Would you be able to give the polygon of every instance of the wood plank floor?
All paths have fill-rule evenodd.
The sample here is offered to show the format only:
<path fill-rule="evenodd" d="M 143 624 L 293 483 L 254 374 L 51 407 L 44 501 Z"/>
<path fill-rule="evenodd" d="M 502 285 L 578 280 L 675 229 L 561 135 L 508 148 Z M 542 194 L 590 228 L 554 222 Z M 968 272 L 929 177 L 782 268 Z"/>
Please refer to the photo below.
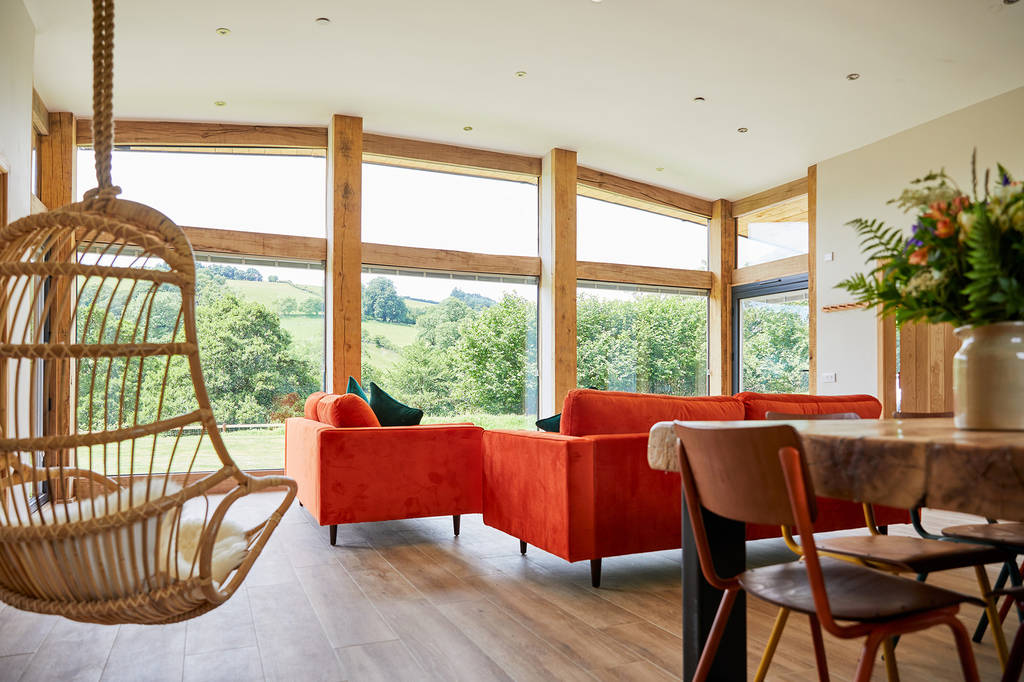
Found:
<path fill-rule="evenodd" d="M 672 551 L 605 559 L 603 588 L 590 588 L 588 562 L 571 564 L 531 547 L 524 558 L 515 539 L 484 526 L 479 515 L 463 517 L 461 537 L 452 537 L 450 517 L 341 526 L 337 548 L 329 546 L 326 529 L 315 526 L 303 509 L 292 507 L 240 592 L 222 608 L 186 623 L 160 627 L 83 625 L 53 617 L 24 613 L 0 604 L 0 682 L 8 680 L 486 680 L 671 680 L 682 675 L 680 551 Z M 961 679 L 949 631 L 933 630 L 903 638 L 897 656 L 903 681 Z M 768 679 L 816 680 L 806 617 L 792 616 Z M 752 675 L 776 611 L 771 606 L 750 599 L 748 664 Z M 851 679 L 858 657 L 860 644 L 825 636 L 832 679 Z M 998 680 L 998 663 L 989 637 L 974 647 L 983 680 Z M 786 560 L 788 551 L 775 540 L 750 543 L 751 563 Z M 957 571 L 934 576 L 933 583 L 976 595 L 973 572 Z M 276 504 L 277 494 L 255 495 L 244 512 L 255 518 Z M 932 513 L 925 520 L 937 528 L 959 520 L 961 516 Z M 972 629 L 980 610 L 966 607 L 962 618 Z M 1012 639 L 1017 625 L 1009 619 L 1004 631 Z M 880 661 L 874 679 L 885 679 Z"/>

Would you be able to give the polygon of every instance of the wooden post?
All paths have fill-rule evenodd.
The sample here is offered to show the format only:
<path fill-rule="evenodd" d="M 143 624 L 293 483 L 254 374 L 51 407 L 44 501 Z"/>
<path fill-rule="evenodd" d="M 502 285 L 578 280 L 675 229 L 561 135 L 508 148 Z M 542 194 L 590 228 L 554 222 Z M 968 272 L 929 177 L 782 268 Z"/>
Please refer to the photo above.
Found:
<path fill-rule="evenodd" d="M 75 116 L 68 111 L 47 114 L 48 133 L 40 138 L 39 200 L 50 210 L 66 206 L 74 201 L 75 163 L 77 151 Z M 69 360 L 49 359 L 44 364 L 44 433 L 48 435 L 71 435 L 74 421 L 72 402 L 75 368 Z M 69 279 L 54 280 L 53 304 L 49 312 L 50 336 L 52 342 L 73 343 L 74 303 L 75 292 L 73 283 Z M 73 261 L 76 257 L 77 245 L 71 237 L 54 248 L 48 257 L 54 261 Z M 46 465 L 70 464 L 70 453 L 66 451 L 55 451 L 44 454 Z M 55 499 L 64 497 L 68 491 L 53 491 Z"/>
<path fill-rule="evenodd" d="M 329 193 L 327 204 L 327 279 L 325 308 L 328 319 L 326 344 L 328 351 L 327 391 L 344 391 L 348 376 L 360 379 L 361 345 L 361 187 L 362 165 L 362 117 L 334 115 L 328 127 L 328 142 L 327 185 Z"/>
<path fill-rule="evenodd" d="M 540 185 L 540 245 L 541 271 L 538 331 L 538 363 L 540 376 L 539 409 L 542 414 L 550 414 L 560 410 L 566 394 L 577 385 L 576 258 L 576 206 L 577 152 L 554 148 L 543 158 Z"/>
<path fill-rule="evenodd" d="M 731 283 L 732 273 L 735 267 L 736 249 L 735 221 L 732 217 L 732 202 L 721 199 L 713 203 L 711 221 L 709 227 L 709 267 L 712 277 L 709 305 L 709 395 L 732 395 L 732 310 Z"/>
<path fill-rule="evenodd" d="M 897 409 L 897 360 L 896 343 L 897 331 L 894 318 L 890 317 L 877 317 L 878 331 L 877 356 L 878 384 L 877 396 L 882 404 L 882 418 L 889 418 Z"/>
<path fill-rule="evenodd" d="M 817 393 L 817 315 L 818 311 L 817 296 L 816 269 L 817 258 L 816 249 L 816 214 L 817 192 L 816 164 L 808 167 L 807 176 L 807 196 L 808 256 L 807 260 L 808 272 L 808 327 L 809 349 L 809 392 L 812 396 Z"/>

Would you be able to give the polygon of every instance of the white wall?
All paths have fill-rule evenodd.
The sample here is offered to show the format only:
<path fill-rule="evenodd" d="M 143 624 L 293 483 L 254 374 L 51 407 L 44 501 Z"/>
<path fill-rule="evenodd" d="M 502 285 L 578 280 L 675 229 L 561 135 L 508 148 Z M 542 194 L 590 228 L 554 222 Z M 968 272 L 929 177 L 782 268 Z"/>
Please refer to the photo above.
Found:
<path fill-rule="evenodd" d="M 29 214 L 31 156 L 33 61 L 35 28 L 21 0 L 0 0 L 0 155 L 9 167 L 8 188 L 9 222 Z"/>
<path fill-rule="evenodd" d="M 964 190 L 970 192 L 970 155 L 977 147 L 979 173 L 1001 161 L 1018 179 L 1024 176 L 1024 136 L 1020 133 L 1024 116 L 1024 86 L 855 150 L 817 164 L 817 274 L 819 307 L 853 300 L 846 291 L 834 289 L 835 284 L 853 273 L 867 269 L 854 230 L 844 224 L 855 218 L 878 218 L 908 228 L 913 220 L 885 202 L 897 196 L 910 180 L 944 167 Z M 858 310 L 818 315 L 818 389 L 821 394 L 877 393 L 877 327 L 874 312 Z M 837 383 L 822 383 L 824 373 L 837 373 Z M 835 261 L 825 262 L 824 257 L 834 251 Z"/>

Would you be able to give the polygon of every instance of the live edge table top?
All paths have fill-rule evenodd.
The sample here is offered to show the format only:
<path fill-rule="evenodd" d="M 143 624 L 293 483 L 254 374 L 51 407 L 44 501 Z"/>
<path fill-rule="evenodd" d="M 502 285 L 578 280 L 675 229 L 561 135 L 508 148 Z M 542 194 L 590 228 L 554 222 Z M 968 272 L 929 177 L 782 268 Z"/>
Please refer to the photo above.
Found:
<path fill-rule="evenodd" d="M 1024 432 L 957 430 L 952 419 L 914 419 L 910 420 L 799 420 L 771 422 L 791 424 L 801 436 L 815 492 L 819 496 L 885 505 L 907 509 L 920 506 L 970 513 L 1003 520 L 1024 521 Z M 679 472 L 678 441 L 671 422 L 660 422 L 651 429 L 648 448 L 648 462 L 653 469 Z M 764 421 L 696 422 L 692 424 L 752 428 L 768 426 Z"/>

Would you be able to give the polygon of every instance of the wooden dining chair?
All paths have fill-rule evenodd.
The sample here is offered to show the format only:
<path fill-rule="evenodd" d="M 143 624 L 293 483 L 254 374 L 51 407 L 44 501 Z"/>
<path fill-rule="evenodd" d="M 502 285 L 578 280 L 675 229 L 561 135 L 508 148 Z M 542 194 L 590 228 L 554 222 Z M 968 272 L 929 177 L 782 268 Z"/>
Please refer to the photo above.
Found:
<path fill-rule="evenodd" d="M 866 536 L 825 537 L 816 540 L 817 551 L 825 555 L 858 561 L 870 567 L 894 573 L 914 573 L 920 582 L 924 582 L 930 573 L 963 568 L 973 568 L 988 618 L 997 615 L 997 603 L 984 565 L 1003 562 L 1009 557 L 1006 552 L 991 545 L 962 542 L 958 543 L 920 537 L 892 536 L 883 533 L 875 523 L 871 505 L 864 504 L 866 526 L 869 532 Z M 768 412 L 767 419 L 789 419 L 816 418 L 849 419 L 848 413 L 811 416 Z M 895 642 L 886 641 L 883 645 L 885 652 L 885 662 L 890 679 L 895 679 Z M 994 627 L 993 638 L 1001 664 L 1006 665 L 1007 647 L 1002 631 Z M 770 659 L 785 623 L 786 615 L 780 613 L 776 623 L 780 625 L 780 632 L 772 631 L 765 654 Z M 790 529 L 783 527 L 783 534 L 791 548 L 799 554 L 803 549 L 795 546 Z"/>
<path fill-rule="evenodd" d="M 1020 627 L 1015 637 L 1002 678 L 1002 682 L 1020 682 L 1024 668 L 1024 627 Z M 1001 592 L 1009 599 L 1016 602 L 1020 608 L 1024 608 L 1024 587 L 1019 586 Z"/>
<path fill-rule="evenodd" d="M 878 647 L 893 636 L 943 625 L 952 629 L 965 680 L 979 680 L 967 630 L 956 616 L 961 602 L 983 604 L 977 599 L 846 561 L 819 556 L 813 538 L 816 504 L 799 435 L 790 425 L 729 428 L 676 424 L 675 429 L 680 441 L 680 467 L 687 511 L 692 525 L 700 566 L 706 580 L 724 594 L 693 678 L 698 682 L 706 680 L 739 590 L 781 607 L 808 615 L 820 679 L 829 679 L 821 628 L 842 639 L 866 638 L 855 678 L 859 682 L 869 681 Z M 703 521 L 704 510 L 739 522 L 795 526 L 803 540 L 803 561 L 749 569 L 728 578 L 718 574 Z"/>

